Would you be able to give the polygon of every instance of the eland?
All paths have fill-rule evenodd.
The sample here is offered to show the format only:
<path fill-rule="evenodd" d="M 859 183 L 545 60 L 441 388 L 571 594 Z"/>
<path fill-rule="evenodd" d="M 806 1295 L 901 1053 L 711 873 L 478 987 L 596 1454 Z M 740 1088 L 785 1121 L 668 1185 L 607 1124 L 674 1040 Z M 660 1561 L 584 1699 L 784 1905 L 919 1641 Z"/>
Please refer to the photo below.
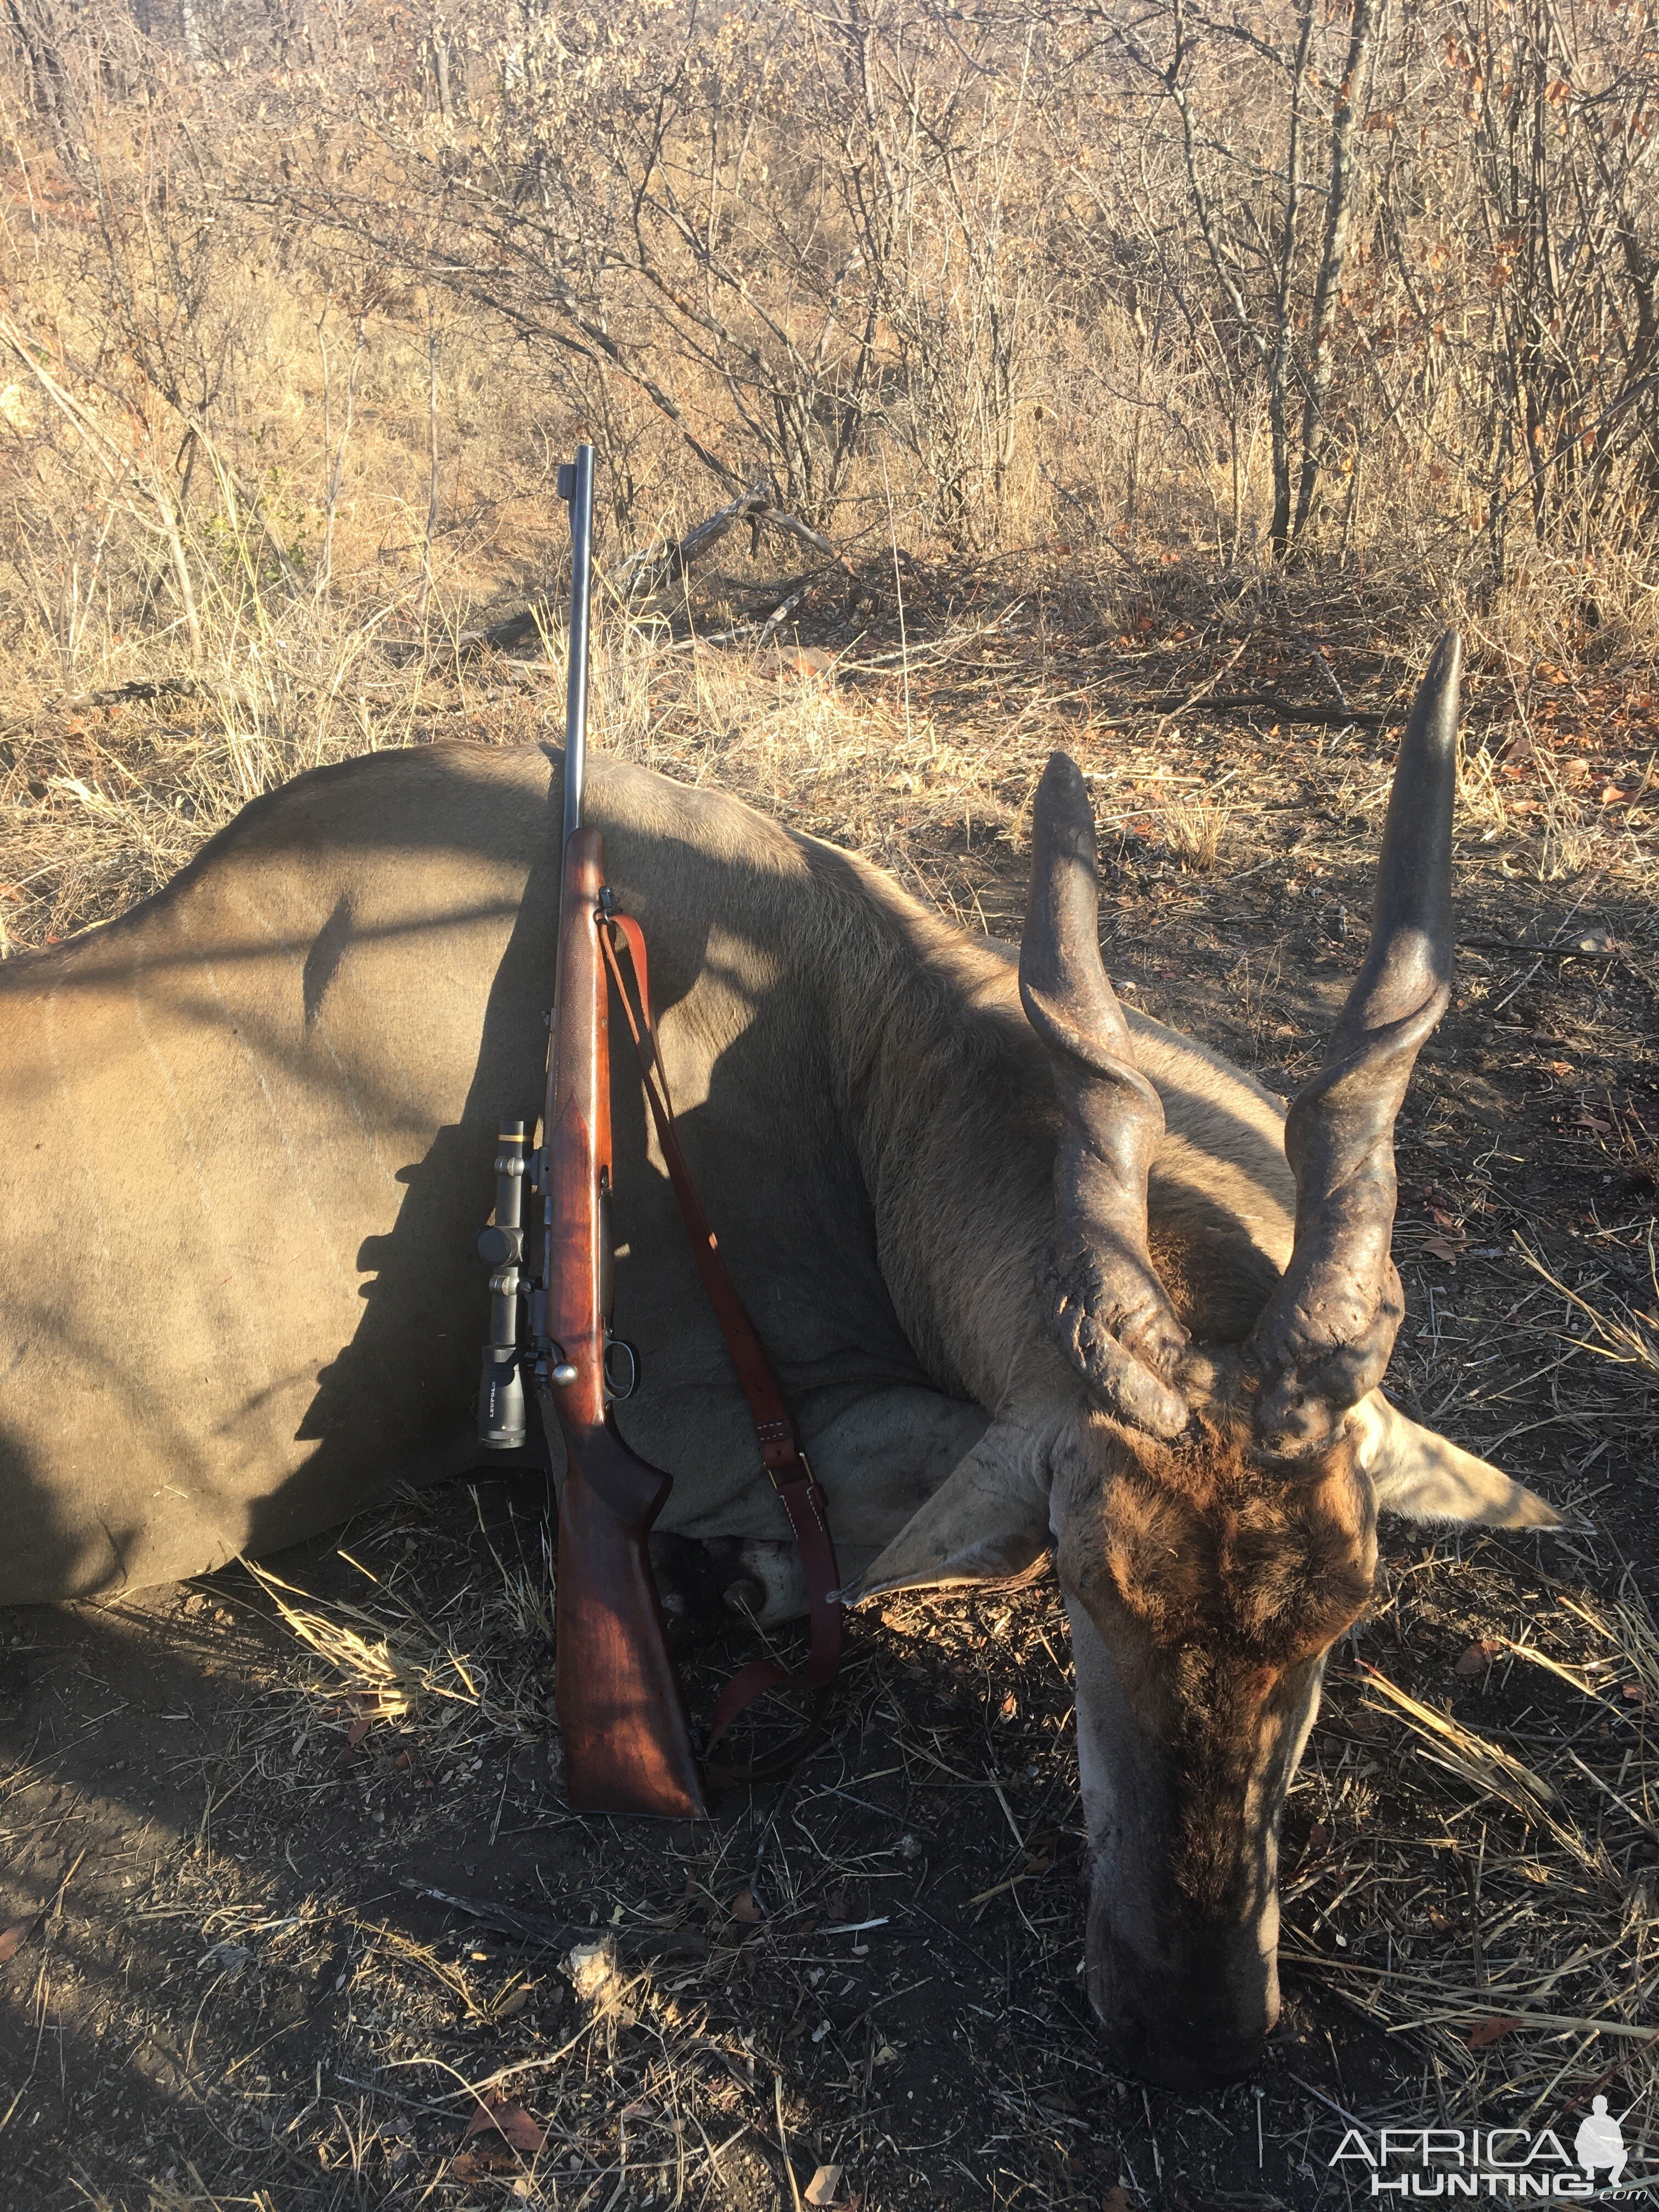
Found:
<path fill-rule="evenodd" d="M 1081 1784 L 1091 1862 L 1086 1984 L 1115 2058 L 1155 2081 L 1195 2087 L 1247 2069 L 1276 2017 L 1276 1833 L 1331 1650 L 1373 1590 L 1379 1509 L 1430 1522 L 1547 1528 L 1559 1516 L 1525 1488 L 1395 1409 L 1381 1389 L 1403 1302 L 1393 1261 L 1393 1127 L 1417 1054 L 1446 1006 L 1459 649 L 1450 638 L 1434 654 L 1406 731 L 1383 836 L 1372 940 L 1321 1067 L 1288 1106 L 1204 1045 L 1118 1006 L 1099 951 L 1092 816 L 1080 770 L 1056 753 L 1035 799 L 1030 905 L 1018 952 L 952 928 L 860 858 L 786 829 L 729 798 L 602 761 L 587 794 L 618 895 L 648 938 L 664 1061 L 684 1143 L 734 1279 L 773 1356 L 830 1504 L 849 1598 L 1035 1575 L 1051 1554 L 1072 1624 Z M 487 1294 L 472 1242 L 489 1202 L 497 1117 L 532 1115 L 542 1085 L 560 862 L 561 761 L 544 750 L 438 744 L 321 769 L 250 805 L 162 891 L 110 925 L 0 968 L 1 1603 L 92 1597 L 258 1556 L 337 1523 L 400 1480 L 440 1480 L 476 1465 L 471 1407 Z M 644 1382 L 617 1418 L 634 1448 L 675 1477 L 656 1543 L 667 1603 L 690 1618 L 697 1589 L 781 1620 L 804 1602 L 792 1547 L 634 1085 L 616 1085 L 617 1330 L 641 1348 Z"/>

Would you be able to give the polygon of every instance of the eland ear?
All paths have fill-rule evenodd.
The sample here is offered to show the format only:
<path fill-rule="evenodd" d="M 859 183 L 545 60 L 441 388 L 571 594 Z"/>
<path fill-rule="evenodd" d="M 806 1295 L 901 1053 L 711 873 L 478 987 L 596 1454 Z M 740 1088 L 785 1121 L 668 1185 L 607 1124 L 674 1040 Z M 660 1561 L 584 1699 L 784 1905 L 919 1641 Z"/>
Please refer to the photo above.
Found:
<path fill-rule="evenodd" d="M 842 1595 L 848 1603 L 901 1589 L 1005 1582 L 1028 1576 L 1038 1567 L 1050 1545 L 1047 1462 L 1030 1431 L 995 1422 L 869 1567 Z"/>
<path fill-rule="evenodd" d="M 1496 1468 L 1404 1416 L 1376 1391 L 1355 1407 L 1350 1419 L 1358 1435 L 1359 1465 L 1371 1480 L 1378 1509 L 1423 1522 L 1472 1523 L 1504 1528 L 1563 1528 L 1571 1525 L 1555 1508 Z"/>

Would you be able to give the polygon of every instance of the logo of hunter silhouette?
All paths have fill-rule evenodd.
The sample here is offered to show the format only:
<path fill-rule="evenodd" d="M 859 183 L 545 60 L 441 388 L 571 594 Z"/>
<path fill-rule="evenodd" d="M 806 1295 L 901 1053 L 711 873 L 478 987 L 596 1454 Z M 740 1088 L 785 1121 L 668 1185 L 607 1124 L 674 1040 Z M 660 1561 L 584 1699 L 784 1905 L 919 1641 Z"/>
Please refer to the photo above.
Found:
<path fill-rule="evenodd" d="M 1581 2123 L 1575 2138 L 1575 2149 L 1579 2164 L 1592 2179 L 1596 2169 L 1607 2166 L 1609 2185 L 1618 2184 L 1626 2159 L 1620 2122 L 1608 2114 L 1607 2096 L 1599 2094 L 1593 2099 L 1591 2113 Z"/>
<path fill-rule="evenodd" d="M 1370 2169 L 1370 2196 L 1411 2198 L 1586 2198 L 1597 2192 L 1597 2175 L 1605 2172 L 1606 2185 L 1619 2185 L 1627 2157 L 1620 2119 L 1608 2113 L 1607 2096 L 1598 2094 L 1577 2130 L 1571 2155 L 1553 2129 L 1533 2134 L 1519 2128 L 1383 2128 L 1372 2136 L 1350 2126 L 1328 2165 L 1358 2165 Z"/>

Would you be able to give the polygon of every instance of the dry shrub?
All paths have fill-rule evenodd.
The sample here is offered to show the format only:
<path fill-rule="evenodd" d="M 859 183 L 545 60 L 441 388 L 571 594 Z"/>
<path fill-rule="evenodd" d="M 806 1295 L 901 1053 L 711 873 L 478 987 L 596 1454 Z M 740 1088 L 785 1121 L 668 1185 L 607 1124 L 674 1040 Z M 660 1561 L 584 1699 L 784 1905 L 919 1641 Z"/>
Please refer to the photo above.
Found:
<path fill-rule="evenodd" d="M 16 696 L 106 684 L 158 653 L 216 666 L 313 651 L 319 623 L 378 659 L 391 639 L 432 641 L 548 580 L 560 545 L 550 461 L 586 430 L 603 448 L 602 516 L 611 557 L 675 532 L 751 484 L 860 561 L 1052 544 L 1133 568 L 1176 557 L 1241 574 L 1292 557 L 1385 579 L 1425 572 L 1525 692 L 1532 658 L 1610 671 L 1652 665 L 1659 416 L 1639 310 L 1658 252 L 1642 9 L 1613 7 L 1565 26 L 1549 5 L 1328 15 L 1279 0 L 1247 37 L 1157 3 L 1131 26 L 1054 9 L 944 22 L 909 2 L 854 25 L 817 2 L 787 19 L 687 16 L 637 0 L 588 21 L 506 15 L 466 0 L 437 29 L 384 10 L 318 22 L 230 6 L 186 22 L 42 3 L 0 52 L 18 136 L 0 270 L 12 304 L 0 374 L 0 607 Z M 770 560 L 804 564 L 803 540 L 771 532 Z"/>
<path fill-rule="evenodd" d="M 1230 807 L 1203 798 L 1171 800 L 1163 811 L 1162 824 L 1164 844 L 1182 867 L 1204 875 L 1214 872 L 1231 813 Z"/>

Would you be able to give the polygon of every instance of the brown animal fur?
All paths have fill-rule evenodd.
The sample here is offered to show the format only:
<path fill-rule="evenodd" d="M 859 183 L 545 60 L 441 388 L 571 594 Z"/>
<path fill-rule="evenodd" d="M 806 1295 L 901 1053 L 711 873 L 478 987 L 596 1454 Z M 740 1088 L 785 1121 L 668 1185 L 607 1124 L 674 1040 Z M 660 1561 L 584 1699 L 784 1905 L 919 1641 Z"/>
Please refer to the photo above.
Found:
<path fill-rule="evenodd" d="M 1094 1420 L 1112 1431 L 1117 1468 L 1101 1493 L 1093 1524 L 1079 1525 L 1073 1585 L 1091 1606 L 1133 1624 L 1150 1651 L 1163 1655 L 1194 1644 L 1223 1654 L 1236 1666 L 1285 1665 L 1322 1652 L 1351 1623 L 1369 1599 L 1376 1556 L 1374 1508 L 1347 1440 L 1297 1480 L 1252 1457 L 1243 1415 L 1202 1413 L 1189 1433 L 1169 1446 L 1130 1431 L 1099 1414 Z"/>
<path fill-rule="evenodd" d="M 1087 1607 L 1111 1650 L 1124 1697 L 1148 1734 L 1166 1747 L 1175 1818 L 1169 1839 L 1173 1887 L 1194 1909 L 1207 1913 L 1249 1911 L 1255 1858 L 1247 1844 L 1260 1825 L 1254 1780 L 1263 1770 L 1267 1743 L 1304 1691 L 1307 1671 L 1361 1612 L 1370 1596 L 1376 1565 L 1375 1509 L 1347 1438 L 1295 1480 L 1253 1458 L 1246 1416 L 1235 1407 L 1203 1413 L 1188 1435 L 1168 1446 L 1096 1415 L 1115 1468 L 1091 1509 L 1067 1512 L 1060 1562 L 1061 1578 Z"/>

